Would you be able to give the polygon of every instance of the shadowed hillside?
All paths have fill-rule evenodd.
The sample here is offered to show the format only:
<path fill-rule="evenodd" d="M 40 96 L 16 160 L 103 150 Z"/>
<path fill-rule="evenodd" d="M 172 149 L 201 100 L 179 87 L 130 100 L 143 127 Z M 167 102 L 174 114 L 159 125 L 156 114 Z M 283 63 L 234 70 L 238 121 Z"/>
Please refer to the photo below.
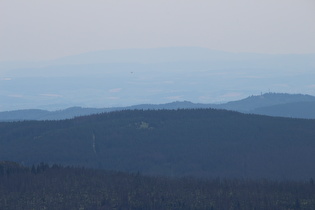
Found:
<path fill-rule="evenodd" d="M 131 172 L 140 172 L 145 174 L 175 176 L 218 177 L 291 179 L 308 179 L 314 176 L 315 170 L 313 166 L 315 157 L 315 121 L 249 115 L 229 111 L 208 109 L 187 110 L 181 109 L 180 110 L 122 111 L 77 118 L 71 120 L 57 121 L 28 121 L 22 122 L 0 123 L 0 159 L 16 161 L 28 165 L 41 162 L 53 163 L 67 165 L 74 165 Z"/>

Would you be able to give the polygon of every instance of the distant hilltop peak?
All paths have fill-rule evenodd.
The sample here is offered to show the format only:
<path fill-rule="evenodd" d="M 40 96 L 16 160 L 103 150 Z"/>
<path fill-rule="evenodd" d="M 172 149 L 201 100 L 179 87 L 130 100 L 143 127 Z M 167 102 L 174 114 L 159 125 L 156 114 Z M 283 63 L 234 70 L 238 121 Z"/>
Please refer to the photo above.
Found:
<path fill-rule="evenodd" d="M 276 105 L 293 103 L 302 102 L 315 102 L 315 97 L 310 95 L 299 94 L 277 93 L 273 93 L 269 92 L 260 95 L 250 96 L 244 99 L 236 101 L 232 101 L 225 104 L 222 104 L 218 106 L 220 108 L 242 112 L 247 112 L 245 113 L 251 112 L 256 109 L 258 108 L 272 106 Z"/>
<path fill-rule="evenodd" d="M 283 102 L 287 102 L 304 101 L 315 101 L 315 96 L 313 96 L 305 94 L 297 94 L 281 93 L 277 93 L 270 92 L 259 95 L 253 95 L 248 97 L 242 100 L 254 99 L 257 100 L 261 99 L 264 100 L 272 100 L 276 99 L 279 100 L 283 100 Z"/>

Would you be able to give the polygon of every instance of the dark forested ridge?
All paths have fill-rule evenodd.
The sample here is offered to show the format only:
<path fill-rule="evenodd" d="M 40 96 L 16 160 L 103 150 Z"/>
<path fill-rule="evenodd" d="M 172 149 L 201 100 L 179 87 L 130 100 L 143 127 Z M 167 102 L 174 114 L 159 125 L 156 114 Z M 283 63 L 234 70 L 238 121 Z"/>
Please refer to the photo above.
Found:
<path fill-rule="evenodd" d="M 230 111 L 209 109 L 181 110 L 154 110 L 148 111 L 138 110 L 120 111 L 60 121 L 33 121 L 0 123 L 0 159 L 14 161 L 27 165 L 37 164 L 41 162 L 52 164 L 72 165 L 130 172 L 139 172 L 152 175 L 210 177 L 286 179 L 307 180 L 315 175 L 314 161 L 315 157 L 315 120 L 309 120 L 281 118 L 244 114 Z"/>
<path fill-rule="evenodd" d="M 193 178 L 168 178 L 155 176 L 151 177 L 142 175 L 137 173 L 131 174 L 120 172 L 96 170 L 72 167 L 64 167 L 57 165 L 50 166 L 42 163 L 28 168 L 12 162 L 0 162 L 0 210 L 13 210 L 22 209 L 26 210 L 39 209 L 78 210 L 76 209 L 94 210 L 135 209 L 139 210 L 162 209 L 197 209 L 217 210 L 226 209 L 241 210 L 253 209 L 260 210 L 315 209 L 315 185 L 312 179 L 304 182 L 290 181 L 275 181 L 235 179 L 231 180 L 221 179 L 206 179 L 202 180 Z"/>

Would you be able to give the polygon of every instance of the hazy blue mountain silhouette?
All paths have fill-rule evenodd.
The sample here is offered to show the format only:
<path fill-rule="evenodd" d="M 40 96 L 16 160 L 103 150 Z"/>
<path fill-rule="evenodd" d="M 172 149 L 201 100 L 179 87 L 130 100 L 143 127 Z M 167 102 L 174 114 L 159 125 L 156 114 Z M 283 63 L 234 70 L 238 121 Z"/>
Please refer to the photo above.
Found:
<path fill-rule="evenodd" d="M 145 110 L 174 109 L 188 109 L 211 108 L 231 110 L 246 113 L 262 114 L 263 115 L 287 117 L 302 118 L 315 119 L 315 97 L 310 95 L 278 93 L 268 93 L 260 95 L 248 97 L 238 101 L 234 101 L 222 104 L 208 104 L 194 103 L 187 101 L 179 101 L 163 104 L 145 104 L 123 107 L 101 108 L 92 108 L 72 107 L 67 109 L 56 111 L 48 111 L 35 109 L 29 110 L 23 110 L 0 112 L 0 121 L 34 120 L 56 120 L 69 119 L 74 117 L 83 116 L 105 112 L 110 112 L 112 111 L 141 109 Z"/>
<path fill-rule="evenodd" d="M 251 114 L 252 113 L 271 116 L 287 117 L 298 118 L 311 119 L 315 119 L 315 102 L 313 101 L 308 101 L 304 102 L 297 102 L 291 103 L 281 104 L 270 106 L 262 107 L 251 110 Z"/>
<path fill-rule="evenodd" d="M 223 104 L 218 105 L 217 107 L 229 110 L 233 110 L 243 112 L 255 112 L 254 110 L 262 107 L 266 107 L 283 104 L 287 104 L 299 102 L 315 102 L 315 97 L 310 95 L 297 94 L 277 93 L 266 93 L 256 96 L 251 96 L 244 99 L 238 101 L 234 101 Z"/>

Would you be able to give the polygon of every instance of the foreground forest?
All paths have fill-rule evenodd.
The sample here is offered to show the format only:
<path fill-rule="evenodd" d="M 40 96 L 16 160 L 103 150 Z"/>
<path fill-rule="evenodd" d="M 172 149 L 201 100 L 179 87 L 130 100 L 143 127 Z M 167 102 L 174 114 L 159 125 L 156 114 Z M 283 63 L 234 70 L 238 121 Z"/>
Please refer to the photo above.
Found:
<path fill-rule="evenodd" d="M 308 180 L 315 177 L 315 169 L 314 165 L 315 155 L 315 120 L 309 120 L 269 117 L 245 114 L 225 110 L 203 109 L 189 110 L 179 109 L 181 110 L 121 111 L 101 114 L 60 121 L 32 121 L 0 123 L 0 160 L 9 160 L 18 162 L 28 166 L 42 162 L 50 164 L 56 164 L 113 170 L 152 175 L 164 175 L 173 177 L 184 176 L 189 176 L 211 178 L 267 178 L 279 180 Z"/>
<path fill-rule="evenodd" d="M 57 165 L 40 164 L 32 167 L 24 167 L 16 163 L 1 161 L 0 166 L 0 209 L 7 210 L 25 209 L 23 210 L 40 209 L 75 210 L 80 209 L 89 210 L 136 209 L 140 210 L 159 209 L 208 209 L 212 210 L 221 209 L 243 210 L 252 209 L 260 210 L 315 209 L 315 185 L 312 179 L 305 182 L 289 181 L 277 181 L 237 179 L 211 179 L 179 178 L 168 178 L 156 176 L 144 176 L 137 173 L 133 174 L 120 172 L 97 170 L 72 167 L 64 167 Z"/>

